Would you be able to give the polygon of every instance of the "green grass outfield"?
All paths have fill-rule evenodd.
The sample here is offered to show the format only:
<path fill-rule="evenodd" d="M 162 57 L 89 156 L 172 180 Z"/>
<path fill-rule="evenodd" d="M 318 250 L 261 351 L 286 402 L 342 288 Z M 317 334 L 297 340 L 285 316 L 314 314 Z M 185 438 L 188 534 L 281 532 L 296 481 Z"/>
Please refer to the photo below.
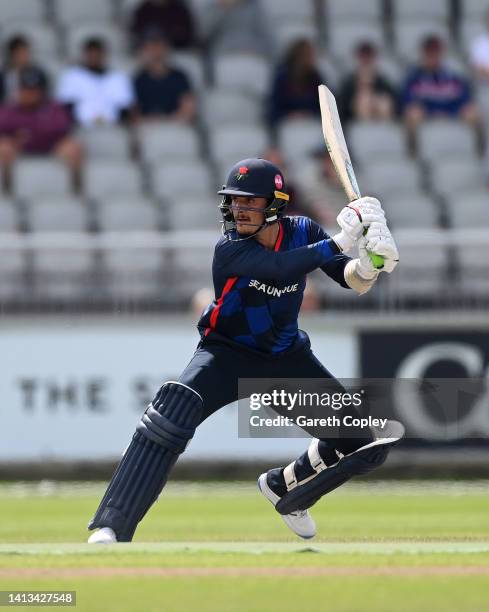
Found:
<path fill-rule="evenodd" d="M 104 488 L 95 484 L 0 484 L 0 590 L 77 590 L 77 610 L 130 612 L 197 610 L 201 612 L 227 612 L 331 610 L 335 612 L 392 611 L 489 612 L 489 482 L 442 482 L 351 483 L 326 497 L 312 510 L 318 525 L 318 538 L 306 542 L 292 536 L 268 502 L 261 497 L 254 486 L 246 484 L 170 484 L 137 533 L 134 544 L 109 547 L 85 545 L 86 526 Z"/>

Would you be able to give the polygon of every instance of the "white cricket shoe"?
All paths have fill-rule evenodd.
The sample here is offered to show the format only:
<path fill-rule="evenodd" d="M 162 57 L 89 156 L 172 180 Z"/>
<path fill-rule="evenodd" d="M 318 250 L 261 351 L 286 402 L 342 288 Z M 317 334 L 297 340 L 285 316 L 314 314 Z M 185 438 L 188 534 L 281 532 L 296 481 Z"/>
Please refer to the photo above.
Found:
<path fill-rule="evenodd" d="M 285 523 L 294 533 L 302 538 L 307 539 L 313 538 L 316 534 L 316 525 L 308 510 L 298 510 L 289 514 L 281 516 Z M 271 490 L 267 482 L 267 473 L 262 473 L 257 482 L 259 489 L 263 496 L 275 506 L 281 498 Z"/>
<path fill-rule="evenodd" d="M 103 527 L 93 533 L 88 539 L 88 543 L 93 544 L 110 544 L 117 543 L 116 533 L 109 527 Z"/>

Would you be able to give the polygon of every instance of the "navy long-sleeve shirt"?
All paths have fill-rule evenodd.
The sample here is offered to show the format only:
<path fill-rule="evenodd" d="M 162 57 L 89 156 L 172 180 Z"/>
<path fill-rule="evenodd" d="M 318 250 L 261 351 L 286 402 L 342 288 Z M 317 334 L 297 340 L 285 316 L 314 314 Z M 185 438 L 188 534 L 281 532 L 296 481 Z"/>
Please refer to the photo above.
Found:
<path fill-rule="evenodd" d="M 298 317 L 303 298 L 307 274 L 319 268 L 345 288 L 344 269 L 350 258 L 340 253 L 335 243 L 319 225 L 307 217 L 284 217 L 280 222 L 279 234 L 274 250 L 265 248 L 254 239 L 235 241 L 222 237 L 216 245 L 213 263 L 213 276 L 215 299 L 204 311 L 198 323 L 200 334 L 206 337 L 216 333 L 253 349 L 272 354 L 288 350 L 296 342 L 298 335 Z"/>

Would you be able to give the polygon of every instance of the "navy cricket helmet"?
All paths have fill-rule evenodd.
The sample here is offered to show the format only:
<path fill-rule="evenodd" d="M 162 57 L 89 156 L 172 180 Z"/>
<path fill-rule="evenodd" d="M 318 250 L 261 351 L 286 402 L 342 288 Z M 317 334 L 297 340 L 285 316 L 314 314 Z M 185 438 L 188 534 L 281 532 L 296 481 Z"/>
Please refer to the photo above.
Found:
<path fill-rule="evenodd" d="M 225 234 L 237 228 L 231 206 L 232 196 L 255 197 L 262 197 L 267 199 L 267 206 L 263 211 L 265 216 L 264 223 L 259 229 L 270 223 L 277 221 L 284 213 L 290 196 L 285 191 L 285 180 L 283 174 L 279 168 L 267 160 L 259 158 L 249 158 L 236 163 L 230 170 L 226 183 L 218 193 L 223 199 L 219 207 L 223 218 Z"/>

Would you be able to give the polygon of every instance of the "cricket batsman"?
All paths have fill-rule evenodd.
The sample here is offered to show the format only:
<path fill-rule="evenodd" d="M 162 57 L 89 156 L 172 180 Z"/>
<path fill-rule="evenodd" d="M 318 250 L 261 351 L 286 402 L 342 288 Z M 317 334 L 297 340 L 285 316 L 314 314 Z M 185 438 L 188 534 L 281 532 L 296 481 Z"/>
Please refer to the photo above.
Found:
<path fill-rule="evenodd" d="M 220 194 L 223 198 L 220 207 L 223 219 L 223 234 L 215 248 L 212 273 L 216 299 L 204 310 L 198 323 L 201 339 L 191 360 L 177 381 L 165 381 L 143 415 L 89 526 L 94 532 L 89 539 L 90 543 L 130 542 L 138 525 L 160 494 L 179 455 L 183 453 L 199 425 L 217 410 L 238 400 L 238 378 L 306 378 L 335 379 L 313 354 L 308 335 L 298 328 L 298 318 L 308 273 L 319 269 L 344 288 L 363 294 L 371 288 L 381 272 L 392 273 L 398 262 L 398 252 L 379 201 L 371 197 L 363 197 L 346 206 L 336 218 L 341 231 L 332 238 L 310 218 L 285 216 L 288 197 L 283 174 L 278 167 L 263 159 L 246 159 L 233 166 Z M 320 498 L 356 475 L 365 473 L 381 465 L 392 447 L 402 436 L 401 429 L 379 433 L 369 429 L 356 431 L 350 427 L 333 438 L 313 439 L 306 452 L 286 467 L 272 469 L 258 478 L 260 492 L 270 501 L 292 531 L 300 537 L 311 538 L 317 531 L 308 509 Z M 383 257 L 384 265 L 380 271 L 375 268 L 370 257 L 372 253 Z M 360 256 L 354 260 L 343 253 L 357 244 Z M 355 407 L 343 407 L 343 413 L 358 417 Z"/>

